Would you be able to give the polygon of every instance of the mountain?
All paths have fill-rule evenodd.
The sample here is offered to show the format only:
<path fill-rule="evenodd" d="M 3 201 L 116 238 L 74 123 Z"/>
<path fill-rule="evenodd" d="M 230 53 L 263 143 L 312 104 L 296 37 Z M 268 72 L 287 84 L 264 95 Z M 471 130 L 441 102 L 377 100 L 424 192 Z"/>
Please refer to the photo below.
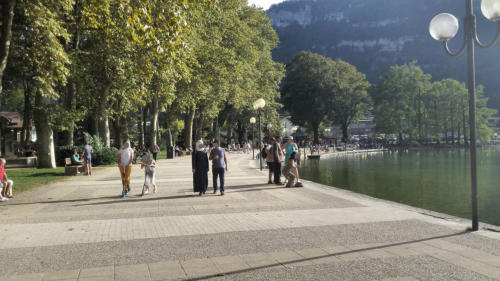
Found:
<path fill-rule="evenodd" d="M 443 12 L 449 12 L 461 19 L 465 13 L 465 1 L 449 0 L 290 0 L 273 6 L 266 12 L 280 38 L 280 45 L 272 52 L 275 60 L 287 63 L 300 51 L 307 50 L 336 59 L 344 60 L 356 66 L 360 71 L 365 73 L 371 82 L 376 82 L 379 76 L 391 66 L 417 60 L 419 65 L 436 80 L 451 78 L 466 82 L 467 67 L 465 54 L 457 58 L 450 58 L 444 51 L 441 44 L 430 37 L 428 29 L 429 23 L 434 16 Z M 500 110 L 500 42 L 491 49 L 476 49 L 477 83 L 485 86 L 486 95 L 490 98 L 489 106 Z M 495 36 L 496 24 L 484 18 L 480 10 L 480 1 L 475 1 L 479 38 L 488 42 Z M 463 22 L 461 21 L 459 34 L 450 42 L 451 49 L 456 50 L 461 46 L 463 35 Z"/>

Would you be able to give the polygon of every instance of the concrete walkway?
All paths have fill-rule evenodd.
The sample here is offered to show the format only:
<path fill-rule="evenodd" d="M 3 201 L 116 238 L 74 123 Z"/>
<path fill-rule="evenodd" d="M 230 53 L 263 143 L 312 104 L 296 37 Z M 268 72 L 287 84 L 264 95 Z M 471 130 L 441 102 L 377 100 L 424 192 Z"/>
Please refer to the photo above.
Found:
<path fill-rule="evenodd" d="M 157 176 L 160 193 L 139 197 L 144 176 L 138 165 L 134 166 L 132 177 L 132 195 L 125 199 L 120 198 L 121 184 L 117 167 L 104 169 L 89 177 L 80 176 L 21 194 L 14 199 L 0 205 L 0 214 L 3 218 L 0 227 L 0 280 L 176 280 L 180 279 L 203 280 L 478 280 L 500 280 L 500 234 L 487 231 L 472 233 L 465 232 L 466 225 L 458 221 L 439 219 L 416 212 L 410 208 L 305 181 L 305 188 L 285 188 L 267 184 L 267 175 L 259 171 L 249 155 L 230 154 L 226 196 L 213 195 L 210 188 L 205 196 L 199 197 L 192 193 L 192 177 L 189 157 L 172 160 L 160 160 Z"/>

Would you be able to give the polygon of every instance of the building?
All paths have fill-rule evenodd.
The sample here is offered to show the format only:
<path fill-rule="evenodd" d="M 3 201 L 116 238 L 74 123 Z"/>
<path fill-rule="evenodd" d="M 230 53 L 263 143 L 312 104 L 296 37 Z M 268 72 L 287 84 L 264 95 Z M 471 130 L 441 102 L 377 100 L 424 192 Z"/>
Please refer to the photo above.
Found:
<path fill-rule="evenodd" d="M 356 136 L 365 136 L 370 137 L 374 135 L 375 133 L 375 124 L 372 116 L 371 118 L 360 119 L 359 121 L 351 123 L 348 127 L 348 133 L 349 137 Z M 330 135 L 335 138 L 341 139 L 342 137 L 342 130 L 340 126 L 334 126 L 331 130 L 331 131 Z"/>
<path fill-rule="evenodd" d="M 21 133 L 23 125 L 23 117 L 20 113 L 16 112 L 0 112 L 0 124 L 1 146 L 1 155 L 4 157 L 16 155 L 16 151 L 21 141 Z"/>

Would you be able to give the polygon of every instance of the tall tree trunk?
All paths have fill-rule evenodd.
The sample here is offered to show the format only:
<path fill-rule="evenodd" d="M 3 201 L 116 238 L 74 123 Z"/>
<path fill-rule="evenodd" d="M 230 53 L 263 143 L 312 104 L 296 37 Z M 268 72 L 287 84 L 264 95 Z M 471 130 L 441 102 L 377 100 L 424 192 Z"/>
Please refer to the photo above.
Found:
<path fill-rule="evenodd" d="M 193 123 L 194 139 L 196 141 L 202 139 L 203 135 L 203 119 L 200 115 L 200 117 L 194 119 Z"/>
<path fill-rule="evenodd" d="M 143 125 L 145 121 L 144 118 L 144 110 L 141 106 L 140 111 L 140 115 L 138 124 L 139 134 L 139 146 L 141 147 L 145 144 L 144 139 L 145 141 L 144 134 L 144 129 Z"/>
<path fill-rule="evenodd" d="M 445 119 L 444 123 L 444 127 L 445 143 L 448 144 L 449 142 L 448 137 L 448 133 L 447 122 Z"/>
<path fill-rule="evenodd" d="M 344 143 L 347 143 L 348 139 L 348 125 L 347 123 L 343 123 L 341 126 L 342 130 L 342 139 Z"/>
<path fill-rule="evenodd" d="M 99 121 L 97 116 L 94 115 L 96 115 L 95 113 L 92 117 L 91 115 L 89 119 L 90 123 L 90 131 L 89 133 L 93 136 L 98 136 L 99 138 Z"/>
<path fill-rule="evenodd" d="M 47 113 L 44 109 L 44 99 L 40 91 L 41 90 L 37 90 L 35 101 L 34 118 L 36 127 L 37 137 L 37 146 L 38 166 L 41 168 L 55 168 L 56 166 L 54 147 L 53 131 L 49 123 L 49 119 Z"/>
<path fill-rule="evenodd" d="M 115 135 L 114 142 L 114 147 L 120 149 L 123 141 L 122 136 L 122 129 L 120 123 L 120 117 L 116 117 L 116 119 L 113 123 L 114 135 Z"/>
<path fill-rule="evenodd" d="M 110 137 L 109 118 L 107 114 L 108 113 L 104 113 L 102 117 L 100 118 L 99 127 L 100 135 L 99 133 L 102 142 L 105 147 L 110 147 Z"/>
<path fill-rule="evenodd" d="M 184 144 L 185 148 L 191 147 L 192 148 L 193 125 L 194 116 L 196 111 L 196 107 L 191 107 L 193 108 L 189 109 L 185 117 L 184 134 Z"/>
<path fill-rule="evenodd" d="M 314 144 L 319 144 L 319 123 L 314 121 L 311 122 L 311 123 L 313 131 L 314 137 Z"/>
<path fill-rule="evenodd" d="M 80 34 L 79 30 L 80 18 L 81 5 L 79 0 L 75 0 L 74 5 L 75 9 L 73 10 L 76 21 L 75 26 L 76 27 L 73 38 L 71 44 L 67 44 L 66 48 L 71 52 L 75 52 L 78 48 L 80 40 Z M 77 79 L 73 77 L 66 87 L 65 108 L 70 111 L 72 111 L 76 109 L 75 99 L 77 95 Z M 63 145 L 74 145 L 74 131 L 76 126 L 74 121 L 71 125 L 66 131 L 63 131 Z M 76 72 L 74 65 L 72 71 L 72 72 Z"/>
<path fill-rule="evenodd" d="M 67 110 L 71 111 L 75 109 L 75 103 L 74 98 L 75 100 L 77 88 L 75 83 L 73 82 L 69 82 L 66 88 L 66 94 L 65 101 L 64 105 L 66 109 Z M 63 131 L 63 145 L 73 145 L 74 143 L 74 127 L 72 126 L 65 131 Z"/>
<path fill-rule="evenodd" d="M 462 118 L 463 118 L 462 122 L 464 138 L 464 145 L 467 145 L 468 144 L 467 133 L 466 124 L 466 120 L 465 109 L 463 109 L 463 114 Z"/>
<path fill-rule="evenodd" d="M 23 126 L 22 143 L 23 145 L 27 145 L 31 140 L 31 135 L 33 115 L 32 108 L 31 98 L 33 89 L 31 81 L 24 81 L 24 107 Z"/>
<path fill-rule="evenodd" d="M 12 26 L 14 15 L 14 8 L 16 4 L 16 0 L 4 0 L 2 4 L 2 27 L 0 39 L 0 95 L 3 90 L 2 85 L 3 79 L 3 75 L 7 64 L 12 34 Z"/>
<path fill-rule="evenodd" d="M 168 136 L 167 141 L 167 147 L 170 148 L 174 146 L 174 143 L 173 136 L 172 132 L 170 128 L 168 128 L 167 131 Z"/>
<path fill-rule="evenodd" d="M 152 150 L 155 144 L 157 144 L 158 121 L 159 110 L 158 97 L 158 93 L 154 93 L 151 105 L 151 112 L 150 133 L 150 149 Z"/>
<path fill-rule="evenodd" d="M 417 110 L 417 115 L 418 133 L 418 142 L 421 143 L 422 143 L 422 117 L 421 100 L 421 90 L 419 89 L 418 99 Z"/>
<path fill-rule="evenodd" d="M 149 142 L 149 138 L 147 130 L 147 124 L 149 109 L 149 105 L 146 105 L 143 111 L 143 122 L 142 127 L 143 125 L 144 139 L 144 145 L 148 144 Z"/>

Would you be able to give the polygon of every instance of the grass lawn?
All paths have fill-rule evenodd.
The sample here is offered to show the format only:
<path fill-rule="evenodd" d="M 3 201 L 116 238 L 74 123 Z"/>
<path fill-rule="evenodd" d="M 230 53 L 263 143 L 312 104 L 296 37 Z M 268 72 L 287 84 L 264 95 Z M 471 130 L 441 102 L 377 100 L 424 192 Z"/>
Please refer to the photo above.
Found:
<path fill-rule="evenodd" d="M 65 167 L 58 167 L 54 169 L 21 168 L 17 169 L 10 169 L 6 171 L 8 178 L 14 180 L 14 195 L 46 184 L 65 179 L 72 176 L 65 176 Z M 93 170 L 99 170 L 103 168 L 116 166 L 116 164 L 111 164 L 109 165 L 101 165 L 97 167 L 93 167 Z"/>
<path fill-rule="evenodd" d="M 58 167 L 54 169 L 42 169 L 30 168 L 10 169 L 6 171 L 8 178 L 14 180 L 14 195 L 34 188 L 43 185 L 56 181 L 64 179 L 68 177 L 64 175 L 65 169 L 64 167 Z"/>

